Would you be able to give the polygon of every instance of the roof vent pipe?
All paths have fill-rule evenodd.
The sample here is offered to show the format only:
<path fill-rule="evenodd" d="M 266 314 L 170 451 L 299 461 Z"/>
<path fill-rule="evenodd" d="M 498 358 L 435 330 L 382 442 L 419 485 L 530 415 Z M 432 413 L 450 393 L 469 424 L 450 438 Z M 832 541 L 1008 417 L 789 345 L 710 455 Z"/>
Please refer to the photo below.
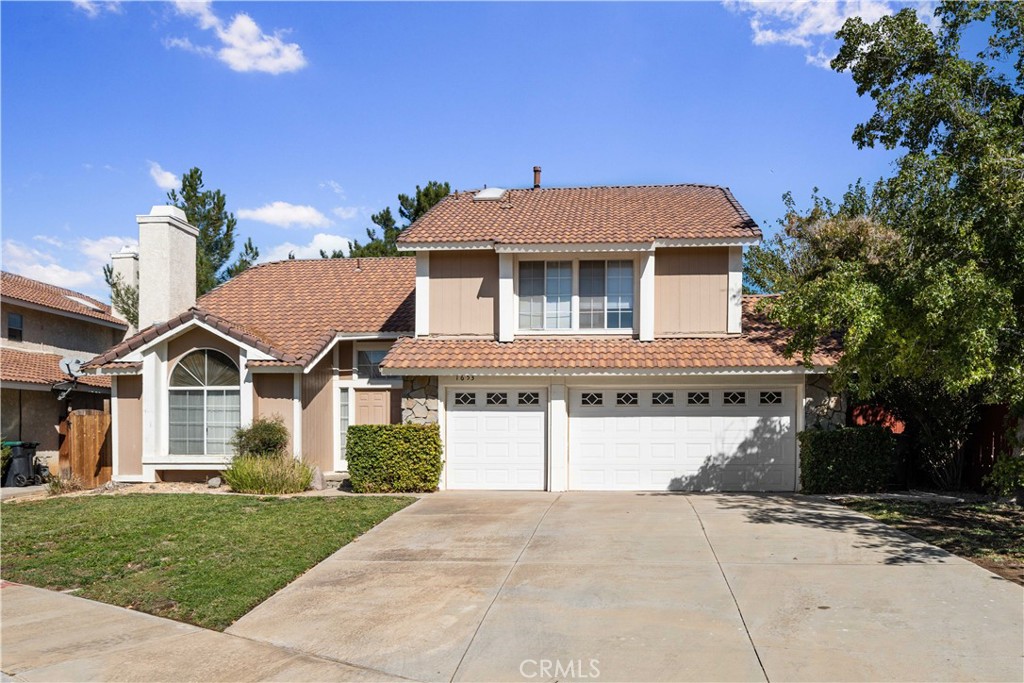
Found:
<path fill-rule="evenodd" d="M 533 166 L 533 174 L 534 178 L 533 185 L 533 189 L 539 189 L 541 185 L 541 166 Z"/>

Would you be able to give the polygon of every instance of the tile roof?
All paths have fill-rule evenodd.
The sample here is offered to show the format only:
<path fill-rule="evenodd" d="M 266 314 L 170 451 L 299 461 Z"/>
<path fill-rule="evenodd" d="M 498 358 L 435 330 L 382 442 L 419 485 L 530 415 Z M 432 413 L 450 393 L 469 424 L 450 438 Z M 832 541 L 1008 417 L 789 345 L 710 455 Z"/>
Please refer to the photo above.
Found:
<path fill-rule="evenodd" d="M 58 354 L 30 352 L 4 347 L 0 349 L 0 382 L 18 382 L 51 386 L 71 379 L 60 364 L 63 357 Z M 79 383 L 89 386 L 110 388 L 110 377 L 86 375 L 78 378 Z"/>
<path fill-rule="evenodd" d="M 414 328 L 415 259 L 402 257 L 382 258 L 289 260 L 254 266 L 198 299 L 196 307 L 169 321 L 148 328 L 90 361 L 89 367 L 104 365 L 116 360 L 167 332 L 194 319 L 198 320 L 272 356 L 276 365 L 305 365 L 340 333 L 361 334 L 412 332 Z"/>
<path fill-rule="evenodd" d="M 110 306 L 85 294 L 3 271 L 0 275 L 0 296 L 6 299 L 21 301 L 67 313 L 75 314 L 118 325 L 127 329 L 126 323 L 112 316 Z"/>
<path fill-rule="evenodd" d="M 761 238 L 761 233 L 757 225 L 735 199 L 728 188 L 702 185 L 667 185 L 529 189 L 508 190 L 502 200 L 494 201 L 474 201 L 474 192 L 456 193 L 448 196 L 406 230 L 398 240 L 402 243 L 463 242 L 484 241 L 507 244 L 548 244 L 649 242 L 660 239 L 711 238 Z"/>
<path fill-rule="evenodd" d="M 664 338 L 646 342 L 624 337 L 521 337 L 510 343 L 501 343 L 487 339 L 403 338 L 394 345 L 382 364 L 382 368 L 393 370 L 442 369 L 491 370 L 521 370 L 554 369 L 590 372 L 730 368 L 794 368 L 800 365 L 800 358 L 786 359 L 782 351 L 789 334 L 754 309 L 759 297 L 745 297 L 742 335 L 720 337 Z M 838 346 L 830 340 L 811 359 L 816 366 L 829 366 L 838 358 Z"/>

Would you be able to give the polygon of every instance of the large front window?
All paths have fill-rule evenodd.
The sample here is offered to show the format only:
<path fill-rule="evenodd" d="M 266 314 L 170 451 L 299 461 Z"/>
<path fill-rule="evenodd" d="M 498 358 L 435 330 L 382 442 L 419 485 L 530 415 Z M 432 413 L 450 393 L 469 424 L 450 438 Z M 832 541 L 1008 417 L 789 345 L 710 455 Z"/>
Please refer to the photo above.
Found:
<path fill-rule="evenodd" d="M 634 319 L 634 265 L 632 260 L 580 260 L 576 265 L 576 279 L 574 287 L 574 263 L 570 261 L 524 261 L 519 264 L 519 330 L 565 330 L 573 328 L 574 298 L 578 301 L 578 329 L 633 329 Z"/>
<path fill-rule="evenodd" d="M 358 376 L 362 379 L 381 379 L 380 364 L 388 353 L 388 349 L 372 349 L 370 350 L 359 350 L 357 353 L 357 370 Z"/>
<path fill-rule="evenodd" d="M 240 425 L 240 412 L 239 371 L 237 365 L 225 354 L 212 350 L 199 350 L 188 354 L 177 363 L 170 377 L 169 453 L 173 455 L 222 455 L 230 453 L 230 440 L 234 432 Z"/>

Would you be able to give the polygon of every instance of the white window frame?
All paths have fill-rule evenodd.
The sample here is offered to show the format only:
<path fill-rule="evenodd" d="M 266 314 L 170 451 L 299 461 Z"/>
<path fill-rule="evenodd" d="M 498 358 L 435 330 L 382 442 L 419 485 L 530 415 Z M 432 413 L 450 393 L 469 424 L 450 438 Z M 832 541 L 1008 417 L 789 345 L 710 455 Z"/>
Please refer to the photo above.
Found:
<path fill-rule="evenodd" d="M 391 388 L 403 386 L 401 377 L 390 377 L 384 376 L 376 378 L 360 376 L 358 369 L 358 355 L 360 351 L 388 351 L 393 345 L 394 341 L 384 341 L 380 342 L 353 342 L 351 364 L 353 386 Z"/>
<path fill-rule="evenodd" d="M 580 255 L 572 255 L 564 253 L 517 255 L 513 267 L 513 307 L 515 336 L 591 335 L 614 335 L 631 336 L 639 332 L 640 318 L 640 255 L 633 253 L 591 253 Z M 580 261 L 603 261 L 606 265 L 607 278 L 607 261 L 628 261 L 632 263 L 633 283 L 633 325 L 629 328 L 580 328 L 579 265 Z M 520 264 L 529 261 L 571 261 L 572 267 L 571 323 L 570 328 L 558 328 L 530 329 L 520 327 L 519 304 L 520 286 L 519 282 Z M 546 325 L 547 299 L 545 292 L 543 303 L 542 317 Z M 607 290 L 606 292 L 605 322 L 607 322 Z"/>
<path fill-rule="evenodd" d="M 208 414 L 209 391 L 238 391 L 239 403 L 239 427 L 243 424 L 242 395 L 243 371 L 237 360 L 219 349 L 208 347 L 197 347 L 180 356 L 169 369 L 167 377 L 167 389 L 169 393 L 191 391 L 201 391 L 203 395 L 203 453 L 174 453 L 171 449 L 170 413 L 171 407 L 169 394 L 167 408 L 168 417 L 166 442 L 168 455 L 172 456 L 197 457 L 210 456 L 219 457 L 232 455 L 230 449 L 224 453 L 209 453 Z M 226 385 L 213 387 L 206 385 L 199 387 L 176 387 L 171 385 L 171 378 L 178 364 L 187 357 L 194 353 L 203 352 L 215 352 L 225 357 L 235 366 L 239 381 L 237 385 Z"/>

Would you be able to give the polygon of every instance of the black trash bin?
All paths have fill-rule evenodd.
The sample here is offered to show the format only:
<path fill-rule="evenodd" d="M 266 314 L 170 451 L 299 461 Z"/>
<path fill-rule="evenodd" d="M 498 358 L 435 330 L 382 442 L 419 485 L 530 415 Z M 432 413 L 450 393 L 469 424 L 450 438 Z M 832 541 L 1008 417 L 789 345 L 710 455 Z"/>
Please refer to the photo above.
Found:
<path fill-rule="evenodd" d="M 34 470 L 34 458 L 39 442 L 4 442 L 11 447 L 11 455 L 3 482 L 3 486 L 14 486 L 23 487 L 35 483 Z"/>

